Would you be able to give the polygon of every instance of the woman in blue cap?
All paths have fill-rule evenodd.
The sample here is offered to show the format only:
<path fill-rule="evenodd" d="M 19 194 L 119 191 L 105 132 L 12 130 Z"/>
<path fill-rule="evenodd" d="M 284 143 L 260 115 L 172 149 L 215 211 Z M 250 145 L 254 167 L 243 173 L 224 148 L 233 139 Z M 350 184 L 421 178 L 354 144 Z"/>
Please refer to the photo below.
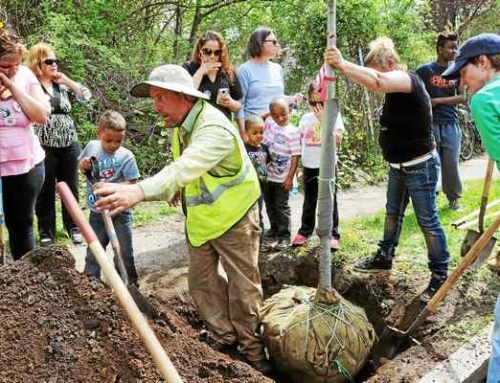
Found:
<path fill-rule="evenodd" d="M 459 73 L 462 85 L 466 86 L 471 95 L 470 106 L 473 119 L 476 124 L 489 157 L 495 161 L 500 170 L 500 36 L 489 33 L 483 33 L 468 39 L 460 48 L 455 62 L 444 72 L 443 76 L 453 76 Z M 495 322 L 492 337 L 492 354 L 488 368 L 487 383 L 500 383 L 500 294 L 495 309 Z M 500 263 L 498 258 L 488 265 L 494 269 L 496 265 L 500 270 Z"/>

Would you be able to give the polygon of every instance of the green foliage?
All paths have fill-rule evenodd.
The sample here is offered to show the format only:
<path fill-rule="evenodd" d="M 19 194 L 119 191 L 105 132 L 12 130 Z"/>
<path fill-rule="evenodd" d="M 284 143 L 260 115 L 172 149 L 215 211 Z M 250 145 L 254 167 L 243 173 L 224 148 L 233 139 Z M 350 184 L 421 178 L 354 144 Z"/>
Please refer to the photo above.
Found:
<path fill-rule="evenodd" d="M 161 63 L 169 62 L 180 63 L 190 56 L 196 36 L 209 29 L 220 31 L 226 38 L 235 67 L 246 60 L 244 49 L 249 35 L 258 25 L 267 25 L 274 29 L 284 49 L 279 61 L 285 67 L 287 93 L 305 92 L 307 83 L 314 77 L 321 65 L 326 38 L 327 5 L 325 0 L 265 0 L 213 2 L 208 0 L 156 2 L 145 0 L 3 0 L 0 5 L 0 18 L 10 24 L 21 33 L 28 46 L 41 41 L 50 43 L 63 63 L 62 68 L 71 78 L 87 85 L 93 93 L 93 102 L 86 107 L 76 106 L 73 113 L 82 143 L 95 136 L 95 125 L 101 113 L 107 109 L 115 109 L 124 115 L 128 122 L 127 145 L 135 151 L 142 173 L 146 175 L 158 171 L 168 160 L 159 122 L 150 102 L 137 100 L 129 95 L 130 88 L 137 82 L 145 78 L 151 69 Z M 337 2 L 337 42 L 346 58 L 358 62 L 360 49 L 365 54 L 369 41 L 382 34 L 393 38 L 403 61 L 411 69 L 434 58 L 434 32 L 431 25 L 439 16 L 428 1 L 403 0 L 348 0 Z M 379 154 L 376 128 L 372 133 L 369 122 L 372 110 L 380 104 L 382 98 L 372 95 L 368 101 L 360 88 L 342 80 L 337 83 L 338 96 L 348 131 L 341 156 L 349 169 L 360 168 L 369 171 L 374 179 L 380 179 Z M 492 8 L 482 7 L 480 17 L 468 21 L 469 30 L 463 32 L 464 37 L 482 30 L 497 30 L 498 3 Z M 461 1 L 462 15 L 471 14 L 471 6 Z"/>

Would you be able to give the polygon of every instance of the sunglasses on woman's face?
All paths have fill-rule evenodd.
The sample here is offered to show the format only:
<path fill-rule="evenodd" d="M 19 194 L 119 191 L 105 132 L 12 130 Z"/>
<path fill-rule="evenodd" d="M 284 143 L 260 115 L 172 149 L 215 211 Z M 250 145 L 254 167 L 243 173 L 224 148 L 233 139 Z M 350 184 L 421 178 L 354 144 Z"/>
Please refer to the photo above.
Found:
<path fill-rule="evenodd" d="M 220 56 L 222 52 L 222 50 L 221 49 L 215 50 L 213 50 L 209 48 L 202 48 L 201 51 L 203 55 L 208 56 L 214 55 L 216 56 Z"/>
<path fill-rule="evenodd" d="M 45 59 L 43 62 L 45 65 L 50 66 L 54 64 L 59 64 L 60 61 L 57 59 Z"/>
<path fill-rule="evenodd" d="M 263 40 L 264 43 L 269 42 L 273 44 L 275 46 L 279 45 L 278 44 L 278 41 L 275 39 L 267 39 Z"/>

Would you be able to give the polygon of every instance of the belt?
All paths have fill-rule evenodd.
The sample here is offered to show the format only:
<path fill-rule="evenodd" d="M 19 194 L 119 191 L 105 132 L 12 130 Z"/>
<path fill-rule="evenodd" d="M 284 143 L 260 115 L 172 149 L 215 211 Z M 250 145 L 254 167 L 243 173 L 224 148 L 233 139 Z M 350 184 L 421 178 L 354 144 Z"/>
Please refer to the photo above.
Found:
<path fill-rule="evenodd" d="M 397 169 L 401 169 L 419 164 L 424 162 L 428 160 L 433 157 L 436 152 L 432 151 L 424 155 L 409 161 L 402 163 L 389 163 L 390 167 Z"/>

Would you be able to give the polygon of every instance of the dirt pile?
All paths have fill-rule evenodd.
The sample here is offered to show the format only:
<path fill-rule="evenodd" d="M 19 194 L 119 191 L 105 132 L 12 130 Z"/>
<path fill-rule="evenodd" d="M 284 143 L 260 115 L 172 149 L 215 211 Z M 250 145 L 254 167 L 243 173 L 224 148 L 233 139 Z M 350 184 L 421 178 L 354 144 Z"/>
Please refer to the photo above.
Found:
<path fill-rule="evenodd" d="M 74 268 L 74 259 L 64 247 L 53 247 L 32 252 L 18 262 L 11 263 L 0 269 L 0 382 L 158 382 L 162 380 L 149 355 L 109 288 L 100 281 L 78 273 Z M 213 350 L 197 340 L 197 330 L 188 322 L 199 323 L 188 301 L 176 297 L 176 302 L 154 302 L 162 313 L 164 320 L 151 323 L 166 351 L 185 382 L 240 382 L 272 382 L 245 364 Z"/>

